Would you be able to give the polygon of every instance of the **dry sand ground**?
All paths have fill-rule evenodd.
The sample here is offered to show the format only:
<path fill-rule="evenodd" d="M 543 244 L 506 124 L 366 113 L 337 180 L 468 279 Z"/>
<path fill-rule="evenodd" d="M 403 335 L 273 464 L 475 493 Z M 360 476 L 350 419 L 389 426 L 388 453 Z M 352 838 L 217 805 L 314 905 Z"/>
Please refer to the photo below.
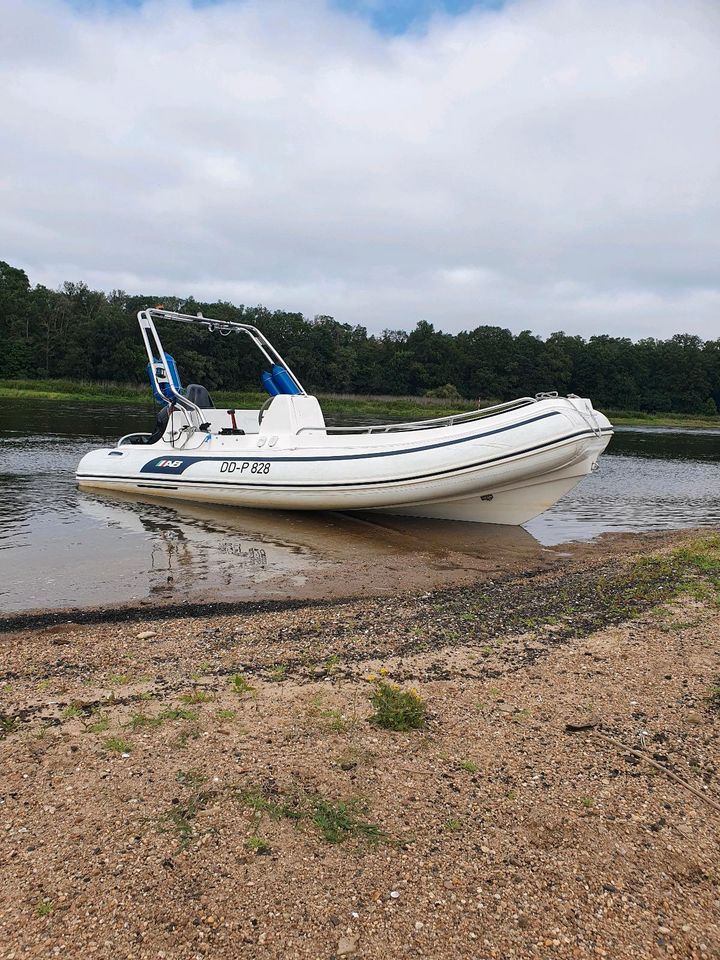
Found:
<path fill-rule="evenodd" d="M 720 558 L 717 540 L 689 560 L 677 536 L 651 543 L 666 559 L 648 564 L 601 549 L 556 569 L 445 592 L 275 611 L 16 629 L 0 637 L 0 868 L 0 958 L 321 958 L 720 957 L 720 786 L 717 779 L 720 708 L 720 614 L 716 600 Z M 399 734 L 369 724 L 371 675 L 382 672 L 421 693 L 431 716 L 425 730 Z M 652 758 L 701 794 L 695 793 L 640 757 Z M 236 690 L 231 679 L 241 673 L 254 690 Z M 587 729 L 568 733 L 568 720 Z"/>

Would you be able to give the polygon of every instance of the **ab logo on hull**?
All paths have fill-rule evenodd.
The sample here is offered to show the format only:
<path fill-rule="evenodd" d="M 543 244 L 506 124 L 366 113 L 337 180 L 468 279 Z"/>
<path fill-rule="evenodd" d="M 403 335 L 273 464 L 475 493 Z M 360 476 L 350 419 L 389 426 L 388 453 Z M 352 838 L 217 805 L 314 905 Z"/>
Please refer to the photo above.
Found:
<path fill-rule="evenodd" d="M 184 470 L 198 459 L 193 457 L 178 457 L 172 458 L 163 457 L 147 462 L 140 470 L 141 473 L 147 473 L 160 472 L 174 474 L 179 474 L 184 472 Z"/>

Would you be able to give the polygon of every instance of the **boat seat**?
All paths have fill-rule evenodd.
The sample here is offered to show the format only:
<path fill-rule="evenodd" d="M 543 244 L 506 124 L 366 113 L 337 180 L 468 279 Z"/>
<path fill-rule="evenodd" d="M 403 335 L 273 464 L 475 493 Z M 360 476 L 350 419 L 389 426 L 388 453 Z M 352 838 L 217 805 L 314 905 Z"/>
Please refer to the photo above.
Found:
<path fill-rule="evenodd" d="M 188 385 L 184 392 L 185 397 L 201 409 L 210 409 L 214 408 L 214 404 L 210 397 L 209 393 L 203 385 L 193 383 Z"/>
<path fill-rule="evenodd" d="M 141 433 L 129 435 L 124 442 L 131 445 L 148 445 L 156 443 L 164 436 L 167 427 L 169 416 L 169 405 L 165 405 L 157 412 L 155 428 L 151 434 L 143 434 Z"/>

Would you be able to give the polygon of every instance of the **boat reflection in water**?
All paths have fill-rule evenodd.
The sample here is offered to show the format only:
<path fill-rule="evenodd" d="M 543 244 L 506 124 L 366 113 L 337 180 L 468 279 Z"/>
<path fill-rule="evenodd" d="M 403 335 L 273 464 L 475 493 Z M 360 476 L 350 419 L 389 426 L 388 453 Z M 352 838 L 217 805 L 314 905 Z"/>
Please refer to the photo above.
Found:
<path fill-rule="evenodd" d="M 79 509 L 99 527 L 104 527 L 114 543 L 112 570 L 113 580 L 135 579 L 133 595 L 140 599 L 140 581 L 146 581 L 145 595 L 160 600 L 275 598 L 360 594 L 369 588 L 391 592 L 420 585 L 429 589 L 460 581 L 478 573 L 494 573 L 542 556 L 543 548 L 524 528 L 362 514 L 316 513 L 261 511 L 155 499 L 140 500 L 131 495 L 94 493 L 79 495 Z M 92 590 L 103 592 L 102 575 L 95 573 Z M 140 537 L 147 543 L 145 549 L 137 549 Z"/>

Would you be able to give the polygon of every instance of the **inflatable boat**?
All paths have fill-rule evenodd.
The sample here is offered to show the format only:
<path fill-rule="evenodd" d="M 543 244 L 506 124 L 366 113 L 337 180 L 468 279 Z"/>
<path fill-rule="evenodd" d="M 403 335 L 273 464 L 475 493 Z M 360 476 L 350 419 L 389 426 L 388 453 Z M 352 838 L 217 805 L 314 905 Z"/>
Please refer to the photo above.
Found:
<path fill-rule="evenodd" d="M 137 314 L 148 359 L 148 374 L 160 411 L 154 432 L 123 436 L 113 448 L 94 450 L 83 457 L 75 474 L 80 487 L 256 508 L 291 510 L 369 511 L 411 516 L 519 525 L 548 509 L 594 469 L 612 434 L 612 425 L 586 398 L 542 394 L 444 418 L 363 426 L 328 426 L 317 398 L 306 393 L 295 373 L 255 326 L 149 308 Z M 245 334 L 268 363 L 261 379 L 270 397 L 259 410 L 216 409 L 205 387 L 194 383 L 183 389 L 174 359 L 164 351 L 155 322 L 162 320 L 199 325 L 223 335 Z"/>

